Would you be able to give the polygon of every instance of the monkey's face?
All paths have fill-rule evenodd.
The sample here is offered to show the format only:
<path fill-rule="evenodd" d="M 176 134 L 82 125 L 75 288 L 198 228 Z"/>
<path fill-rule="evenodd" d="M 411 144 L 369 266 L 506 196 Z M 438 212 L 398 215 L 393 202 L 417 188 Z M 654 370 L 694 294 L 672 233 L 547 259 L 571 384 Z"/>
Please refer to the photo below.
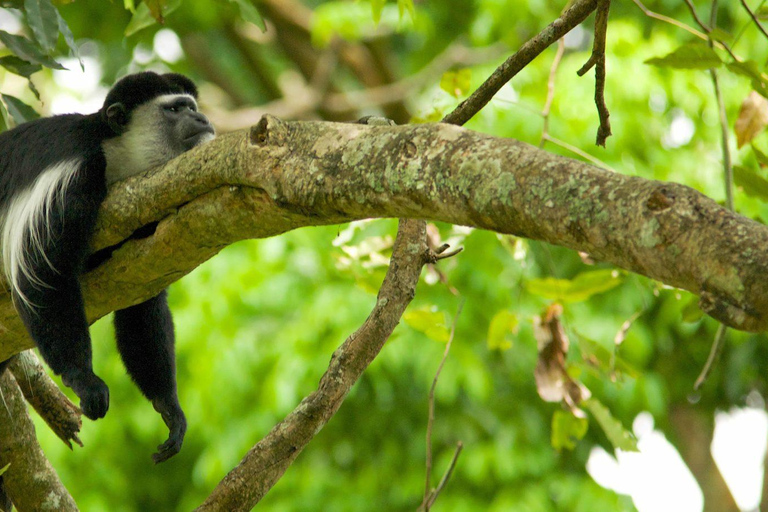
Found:
<path fill-rule="evenodd" d="M 156 97 L 151 101 L 138 106 L 131 112 L 122 134 L 103 143 L 103 147 L 107 163 L 106 175 L 108 183 L 118 181 L 156 166 L 163 164 L 196 146 L 213 139 L 215 135 L 215 130 L 206 117 L 197 111 L 197 105 L 192 95 L 182 94 L 170 94 Z"/>

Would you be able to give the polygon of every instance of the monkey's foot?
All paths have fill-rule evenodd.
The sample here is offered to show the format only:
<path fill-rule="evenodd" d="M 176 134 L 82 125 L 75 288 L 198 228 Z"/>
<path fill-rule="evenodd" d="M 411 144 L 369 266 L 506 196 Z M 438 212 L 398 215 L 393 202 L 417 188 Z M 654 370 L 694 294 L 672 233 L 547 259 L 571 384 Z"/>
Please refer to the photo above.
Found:
<path fill-rule="evenodd" d="M 107 413 L 109 406 L 109 391 L 107 386 L 102 379 L 101 379 L 92 372 L 84 371 L 78 369 L 68 372 L 62 373 L 62 380 L 65 385 L 71 388 L 80 399 L 80 407 L 84 415 L 92 420 L 103 418 Z"/>
<path fill-rule="evenodd" d="M 171 398 L 157 398 L 152 401 L 154 409 L 159 413 L 169 429 L 169 436 L 167 440 L 157 447 L 158 452 L 152 455 L 153 460 L 156 464 L 167 460 L 175 455 L 180 451 L 186 431 L 186 421 L 185 416 L 178 402 L 178 400 L 175 396 Z"/>

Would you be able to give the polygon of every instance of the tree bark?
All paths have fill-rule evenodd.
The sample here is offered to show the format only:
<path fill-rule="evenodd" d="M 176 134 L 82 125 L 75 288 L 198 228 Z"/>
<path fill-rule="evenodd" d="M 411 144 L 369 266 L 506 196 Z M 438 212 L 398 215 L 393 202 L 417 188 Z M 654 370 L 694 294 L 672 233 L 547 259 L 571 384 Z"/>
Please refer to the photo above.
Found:
<path fill-rule="evenodd" d="M 227 245 L 241 239 L 270 237 L 303 226 L 335 224 L 364 218 L 401 217 L 443 221 L 541 240 L 588 253 L 595 258 L 701 295 L 703 310 L 736 330 L 765 331 L 768 320 L 768 227 L 728 211 L 689 187 L 612 173 L 582 162 L 554 155 L 515 140 L 492 137 L 450 125 L 374 126 L 320 122 L 284 122 L 267 115 L 250 130 L 227 134 L 155 170 L 114 185 L 101 211 L 99 225 L 93 241 L 94 249 L 112 248 L 112 256 L 82 279 L 89 318 L 95 320 L 111 311 L 145 300 L 187 273 Z M 31 347 L 7 295 L 0 297 L 0 359 Z M 156 223 L 152 236 L 128 240 L 136 229 Z"/>
<path fill-rule="evenodd" d="M 25 400 L 11 372 L 5 371 L 0 377 L 0 392 L 4 400 L 4 405 L 0 409 L 0 468 L 11 464 L 2 477 L 5 490 L 19 512 L 76 512 L 78 508 L 43 453 L 36 439 L 34 426 L 28 414 Z"/>

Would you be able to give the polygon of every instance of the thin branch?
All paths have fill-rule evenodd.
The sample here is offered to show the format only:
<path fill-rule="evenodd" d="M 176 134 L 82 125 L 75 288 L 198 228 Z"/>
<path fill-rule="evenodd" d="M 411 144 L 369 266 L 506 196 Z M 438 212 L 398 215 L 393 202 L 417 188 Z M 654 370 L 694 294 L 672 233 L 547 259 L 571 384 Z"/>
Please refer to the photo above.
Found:
<path fill-rule="evenodd" d="M 598 0 L 576 0 L 570 8 L 533 38 L 525 43 L 518 51 L 507 59 L 487 80 L 452 112 L 441 121 L 448 123 L 462 125 L 486 105 L 499 90 L 521 70 L 548 47 L 581 23 L 596 9 Z"/>
<path fill-rule="evenodd" d="M 455 335 L 455 331 L 458 320 L 463 308 L 464 300 L 461 300 L 454 318 L 449 337 L 441 360 L 433 380 L 428 397 L 428 420 L 426 432 L 426 471 L 424 496 L 422 504 L 425 512 L 428 512 L 431 505 L 430 499 L 433 494 L 431 489 L 432 469 L 432 433 L 435 416 L 434 412 L 435 408 L 435 392 L 439 377 L 446 361 Z"/>
<path fill-rule="evenodd" d="M 721 145 L 723 158 L 724 178 L 726 197 L 726 205 L 728 209 L 735 210 L 734 201 L 733 183 L 734 181 L 732 161 L 729 146 L 729 126 L 724 101 L 719 83 L 717 72 L 712 68 L 710 72 L 713 83 L 717 104 L 721 133 Z"/>
<path fill-rule="evenodd" d="M 549 132 L 549 119 L 552 105 L 554 98 L 556 74 L 565 51 L 565 45 L 564 40 L 562 37 L 558 42 L 557 50 L 551 66 L 547 84 L 547 97 L 541 113 L 544 121 L 542 130 L 542 134 L 538 148 L 542 148 L 545 142 L 545 139 Z"/>
<path fill-rule="evenodd" d="M 649 9 L 639 0 L 632 0 L 643 12 L 647 16 L 673 25 L 686 31 L 703 40 L 707 40 L 708 38 L 706 34 L 699 31 L 682 22 L 670 17 L 654 12 Z"/>
<path fill-rule="evenodd" d="M 600 124 L 596 138 L 596 144 L 605 147 L 606 139 L 611 135 L 611 131 L 609 119 L 610 114 L 607 107 L 604 94 L 606 73 L 605 66 L 606 57 L 605 52 L 608 17 L 610 9 L 610 0 L 601 0 L 597 9 L 594 32 L 593 50 L 589 59 L 577 73 L 579 76 L 583 76 L 591 67 L 595 66 L 595 102 L 598 112 Z"/>
<path fill-rule="evenodd" d="M 80 409 L 74 404 L 69 399 L 51 379 L 33 351 L 24 351 L 13 360 L 9 368 L 13 374 L 25 398 L 56 435 L 72 450 L 72 440 L 79 446 L 83 446 L 78 434 L 82 425 Z"/>
<path fill-rule="evenodd" d="M 727 331 L 727 326 L 720 324 L 716 333 L 715 338 L 712 344 L 708 358 L 700 374 L 694 384 L 694 390 L 698 390 L 708 377 L 715 363 L 719 356 L 724 345 L 725 336 Z"/>
<path fill-rule="evenodd" d="M 768 31 L 764 28 L 755 14 L 750 8 L 746 2 L 746 0 L 741 0 L 742 5 L 748 13 L 759 30 L 764 36 L 764 37 L 768 38 Z"/>
<path fill-rule="evenodd" d="M 708 34 L 711 30 L 698 16 L 695 6 L 692 4 L 691 0 L 684 0 L 689 9 L 696 23 Z"/>
<path fill-rule="evenodd" d="M 615 169 L 605 162 L 575 146 L 564 141 L 547 134 L 543 137 L 544 141 L 552 143 L 565 149 L 603 169 L 613 172 L 617 172 Z"/>
<path fill-rule="evenodd" d="M 435 490 L 431 492 L 427 502 L 419 509 L 424 510 L 428 510 L 433 505 L 440 494 L 447 484 L 455 468 L 459 456 L 463 448 L 463 443 L 458 440 L 454 454 L 449 465 Z"/>

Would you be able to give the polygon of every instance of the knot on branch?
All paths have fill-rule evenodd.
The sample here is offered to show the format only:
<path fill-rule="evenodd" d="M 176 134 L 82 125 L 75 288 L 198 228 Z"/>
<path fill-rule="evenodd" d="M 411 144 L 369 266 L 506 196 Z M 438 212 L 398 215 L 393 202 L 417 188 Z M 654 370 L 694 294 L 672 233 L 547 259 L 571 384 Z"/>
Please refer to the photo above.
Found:
<path fill-rule="evenodd" d="M 249 135 L 249 141 L 251 145 L 259 146 L 274 145 L 281 146 L 286 142 L 289 132 L 287 124 L 278 118 L 269 114 L 265 114 L 256 125 L 251 127 Z"/>
<path fill-rule="evenodd" d="M 652 211 L 661 211 L 667 209 L 673 205 L 675 200 L 675 193 L 663 187 L 661 187 L 653 190 L 649 198 L 646 203 L 647 208 Z"/>
<path fill-rule="evenodd" d="M 464 249 L 461 247 L 449 252 L 444 252 L 451 246 L 448 244 L 444 244 L 439 247 L 435 249 L 429 248 L 426 249 L 423 254 L 423 261 L 427 264 L 433 264 L 440 260 L 449 258 L 456 255 Z"/>

